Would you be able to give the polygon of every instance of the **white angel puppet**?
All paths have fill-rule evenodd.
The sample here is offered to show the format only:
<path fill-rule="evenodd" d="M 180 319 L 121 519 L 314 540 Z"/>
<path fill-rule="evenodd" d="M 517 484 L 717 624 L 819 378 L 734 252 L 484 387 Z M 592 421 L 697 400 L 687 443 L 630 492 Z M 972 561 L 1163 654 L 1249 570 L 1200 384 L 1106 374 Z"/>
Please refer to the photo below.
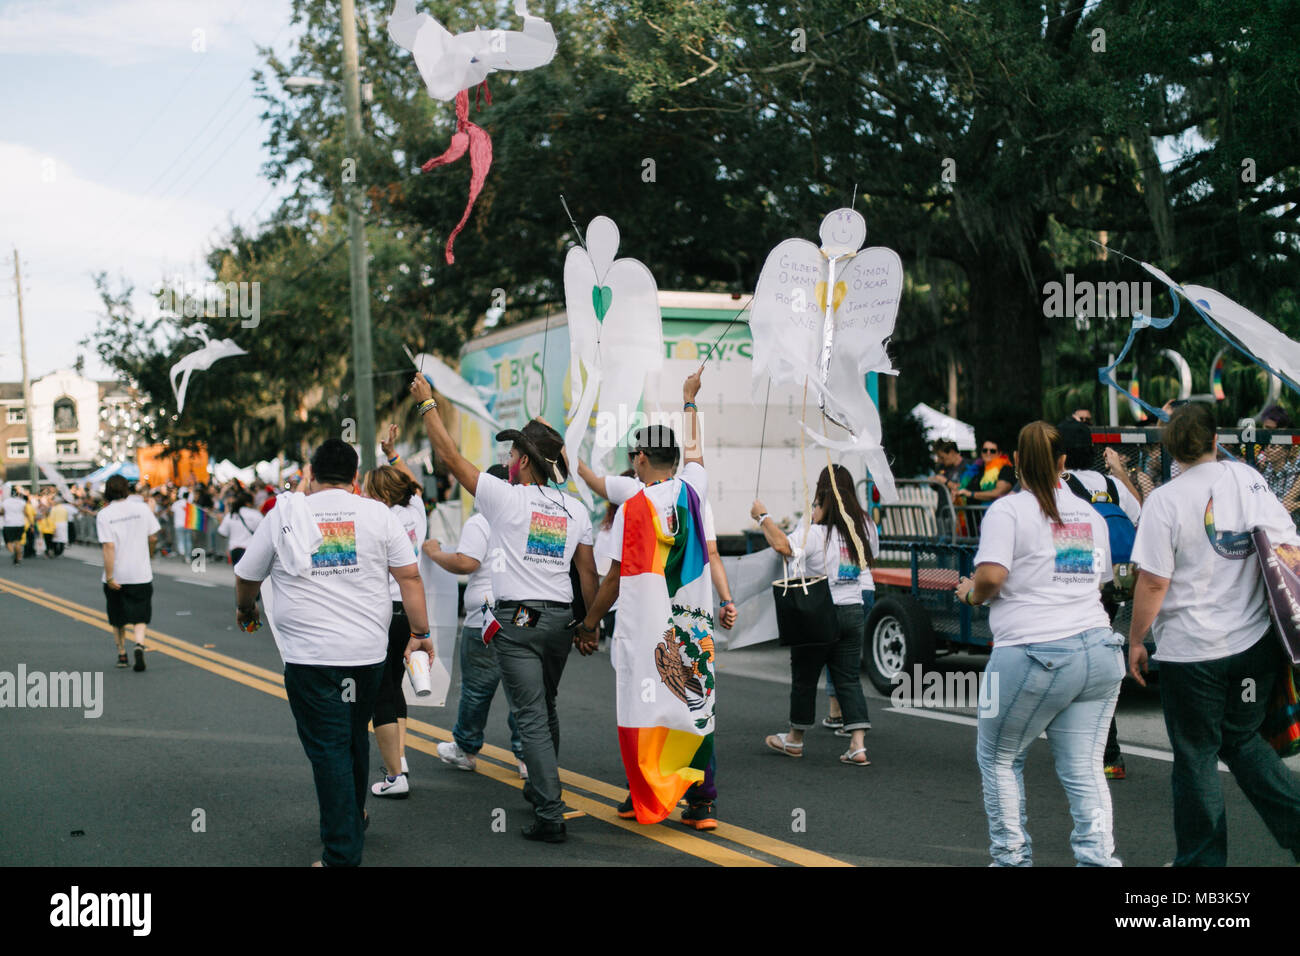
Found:
<path fill-rule="evenodd" d="M 246 354 L 246 351 L 229 339 L 211 341 L 202 326 L 195 326 L 189 331 L 203 340 L 204 347 L 183 357 L 170 368 L 169 376 L 177 402 L 177 414 L 182 414 L 190 376 L 193 371 L 206 370 L 215 362 L 223 358 Z"/>
<path fill-rule="evenodd" d="M 821 247 L 802 239 L 785 239 L 769 253 L 759 278 L 751 308 L 750 326 L 754 342 L 753 381 L 756 396 L 770 381 L 807 386 L 816 396 L 827 421 L 849 432 L 847 438 L 834 438 L 805 424 L 804 429 L 817 445 L 862 456 L 886 503 L 897 499 L 892 474 L 882 446 L 879 412 L 867 392 L 865 377 L 868 372 L 895 374 L 885 347 L 893 331 L 902 292 L 903 274 L 901 260 L 893 250 L 883 247 L 861 248 L 867 233 L 865 219 L 853 209 L 842 208 L 827 214 L 819 228 Z"/>
<path fill-rule="evenodd" d="M 564 282 L 571 349 L 570 382 L 572 417 L 565 431 L 565 450 L 570 462 L 579 461 L 579 449 L 598 397 L 602 414 L 616 416 L 619 422 L 631 421 L 642 398 L 647 374 L 660 371 L 663 361 L 662 325 L 655 277 L 644 264 L 633 258 L 615 259 L 620 240 L 617 226 L 611 219 L 601 216 L 591 220 L 586 233 L 586 248 L 571 247 L 564 265 Z M 592 466 L 599 474 L 608 470 L 608 458 L 616 445 L 596 446 L 592 453 Z M 591 505 L 590 492 L 575 472 L 573 479 L 585 504 Z"/>

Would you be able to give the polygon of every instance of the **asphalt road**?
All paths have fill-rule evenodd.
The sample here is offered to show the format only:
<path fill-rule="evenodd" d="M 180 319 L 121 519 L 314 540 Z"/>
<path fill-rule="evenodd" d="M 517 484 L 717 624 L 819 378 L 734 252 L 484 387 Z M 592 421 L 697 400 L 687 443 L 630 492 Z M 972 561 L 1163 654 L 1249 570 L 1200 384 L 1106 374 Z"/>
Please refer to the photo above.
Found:
<path fill-rule="evenodd" d="M 314 788 L 280 681 L 281 665 L 268 631 L 249 636 L 234 627 L 231 571 L 216 564 L 199 573 L 176 560 L 155 560 L 154 615 L 146 673 L 116 669 L 111 633 L 104 619 L 97 551 L 75 545 L 64 558 L 0 564 L 0 671 L 102 673 L 103 713 L 93 719 L 72 708 L 13 708 L 0 717 L 0 865 L 124 866 L 303 866 L 320 857 Z M 556 846 L 527 843 L 517 832 L 531 817 L 507 750 L 504 696 L 498 692 L 478 773 L 443 766 L 432 751 L 454 722 L 455 689 L 446 708 L 416 708 L 408 749 L 413 794 L 406 801 L 371 800 L 366 865 L 901 865 L 986 866 L 989 860 L 971 711 L 949 707 L 897 709 L 868 687 L 873 727 L 867 737 L 870 768 L 839 765 L 846 741 L 821 728 L 809 735 L 806 756 L 796 761 L 765 749 L 762 738 L 785 728 L 789 673 L 784 652 L 773 646 L 721 654 L 719 664 L 719 831 L 703 836 L 671 820 L 649 828 L 617 819 L 613 809 L 625 791 L 615 732 L 613 676 L 607 654 L 571 656 L 559 694 L 566 802 L 588 815 L 569 824 L 569 842 Z M 1112 782 L 1118 854 L 1130 866 L 1161 866 L 1173 858 L 1168 751 L 1155 696 L 1125 692 L 1119 711 L 1130 779 Z M 1068 808 L 1045 741 L 1038 741 L 1026 765 L 1027 805 L 1036 865 L 1071 866 Z M 1273 840 L 1229 775 L 1223 774 L 1232 866 L 1289 865 L 1292 859 Z M 949 669 L 978 666 L 979 658 L 950 658 Z M 372 746 L 372 773 L 378 775 L 379 751 Z"/>

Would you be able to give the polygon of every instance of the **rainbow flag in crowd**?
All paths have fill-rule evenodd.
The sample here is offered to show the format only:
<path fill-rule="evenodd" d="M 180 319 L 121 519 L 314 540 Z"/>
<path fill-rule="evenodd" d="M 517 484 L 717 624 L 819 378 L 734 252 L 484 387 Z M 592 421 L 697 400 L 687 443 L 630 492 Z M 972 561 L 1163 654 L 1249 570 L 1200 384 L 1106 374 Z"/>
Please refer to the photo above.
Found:
<path fill-rule="evenodd" d="M 199 507 L 191 502 L 187 502 L 185 509 L 185 528 L 194 531 L 202 531 L 206 530 L 208 518 L 207 514 Z"/>
<path fill-rule="evenodd" d="M 712 588 L 702 518 L 702 493 L 683 480 L 675 505 L 677 534 L 666 533 L 659 512 L 643 490 L 625 503 L 619 605 L 612 651 L 617 675 L 617 707 L 619 744 L 638 822 L 652 825 L 666 818 L 691 785 L 701 781 L 712 756 L 715 706 Z"/>

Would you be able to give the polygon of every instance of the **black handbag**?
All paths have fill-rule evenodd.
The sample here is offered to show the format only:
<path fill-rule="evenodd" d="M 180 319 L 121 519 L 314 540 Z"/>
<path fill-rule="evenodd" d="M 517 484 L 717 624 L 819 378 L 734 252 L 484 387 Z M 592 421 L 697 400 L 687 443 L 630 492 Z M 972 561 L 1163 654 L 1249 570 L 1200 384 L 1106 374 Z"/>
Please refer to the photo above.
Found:
<path fill-rule="evenodd" d="M 830 644 L 838 639 L 838 621 L 827 578 L 823 575 L 814 577 L 786 578 L 773 583 L 773 594 L 777 619 L 779 645 L 789 647 Z"/>

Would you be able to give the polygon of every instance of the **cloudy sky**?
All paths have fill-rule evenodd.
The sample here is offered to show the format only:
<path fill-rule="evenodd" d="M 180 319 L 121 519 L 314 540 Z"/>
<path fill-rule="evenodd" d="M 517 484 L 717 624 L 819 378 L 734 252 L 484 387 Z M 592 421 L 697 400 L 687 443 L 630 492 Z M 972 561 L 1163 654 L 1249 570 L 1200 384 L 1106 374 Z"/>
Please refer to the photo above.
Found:
<path fill-rule="evenodd" d="M 0 87 L 5 93 L 0 131 L 0 382 L 22 379 L 12 258 L 16 246 L 20 256 L 29 366 L 33 378 L 73 363 L 81 352 L 93 377 L 108 376 L 93 352 L 78 345 L 94 328 L 99 307 L 91 275 L 103 270 L 136 286 L 138 305 L 149 309 L 147 290 L 166 276 L 206 277 L 202 257 L 209 244 L 234 222 L 247 226 L 273 212 L 279 195 L 261 175 L 266 129 L 253 93 L 252 70 L 262 64 L 255 48 L 270 45 L 281 54 L 292 45 L 297 29 L 289 25 L 290 0 L 0 0 Z"/>

